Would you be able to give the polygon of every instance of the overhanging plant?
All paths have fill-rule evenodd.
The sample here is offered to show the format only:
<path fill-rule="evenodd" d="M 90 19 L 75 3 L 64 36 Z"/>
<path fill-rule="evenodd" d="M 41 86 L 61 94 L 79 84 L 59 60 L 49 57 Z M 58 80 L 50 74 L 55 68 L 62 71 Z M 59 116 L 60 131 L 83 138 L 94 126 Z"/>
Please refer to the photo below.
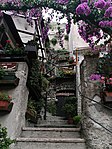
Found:
<path fill-rule="evenodd" d="M 14 10 L 20 12 L 17 10 L 20 10 L 27 14 L 28 18 L 29 17 L 28 21 L 29 21 L 31 25 L 31 17 L 42 17 L 42 13 L 39 8 L 45 7 L 44 8 L 47 12 L 48 8 L 53 8 L 54 10 L 62 12 L 64 14 L 62 18 L 66 15 L 67 19 L 67 27 L 70 26 L 71 22 L 71 13 L 74 20 L 74 23 L 80 21 L 78 20 L 82 20 L 84 21 L 91 26 L 93 27 L 88 31 L 92 32 L 89 34 L 93 35 L 94 31 L 96 34 L 96 28 L 101 30 L 109 35 L 111 35 L 112 33 L 112 24 L 111 19 L 112 13 L 111 15 L 112 5 L 111 0 L 98 0 L 94 2 L 95 1 L 89 0 L 91 1 L 87 0 L 58 0 L 54 1 L 50 0 L 41 0 L 34 2 L 30 3 L 32 2 L 29 0 L 27 2 L 25 1 L 21 1 L 18 6 L 17 3 L 18 2 L 11 0 L 10 3 L 7 3 L 7 1 L 2 1 L 0 6 L 1 10 Z M 49 23 L 53 18 L 51 12 L 51 20 L 49 18 Z M 100 35 L 98 38 L 101 39 Z M 96 36 L 97 37 L 98 33 Z"/>
<path fill-rule="evenodd" d="M 65 35 L 64 38 L 67 42 L 69 40 L 69 36 L 67 35 Z"/>
<path fill-rule="evenodd" d="M 51 41 L 51 43 L 55 46 L 57 43 L 57 39 L 56 38 L 52 38 Z"/>
<path fill-rule="evenodd" d="M 0 149 L 9 149 L 10 145 L 16 142 L 15 141 L 15 140 L 10 139 L 10 137 L 8 137 L 7 132 L 7 128 L 6 127 L 2 127 L 0 123 Z"/>
<path fill-rule="evenodd" d="M 42 84 L 41 78 L 41 74 L 40 70 L 41 68 L 40 63 L 38 59 L 34 60 L 32 62 L 32 67 L 29 74 L 28 84 L 34 88 L 36 90 L 40 92 L 41 92 Z"/>

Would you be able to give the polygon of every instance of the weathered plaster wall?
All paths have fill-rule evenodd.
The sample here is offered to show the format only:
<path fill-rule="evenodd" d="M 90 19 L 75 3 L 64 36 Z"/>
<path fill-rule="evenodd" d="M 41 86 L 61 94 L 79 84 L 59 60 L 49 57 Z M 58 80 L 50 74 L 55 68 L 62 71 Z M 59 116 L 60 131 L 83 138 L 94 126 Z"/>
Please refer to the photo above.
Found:
<path fill-rule="evenodd" d="M 83 121 L 82 126 L 88 149 L 112 149 L 112 133 L 110 133 L 105 129 L 95 122 L 101 123 L 99 124 L 103 125 L 106 128 L 112 131 L 112 110 L 107 109 L 103 107 L 104 106 L 98 104 L 93 101 L 89 100 L 86 98 L 82 96 L 82 113 L 84 117 Z M 82 76 L 81 77 L 82 85 L 82 89 L 81 93 L 85 96 L 95 100 L 96 101 L 100 103 L 101 103 L 101 100 L 99 96 L 99 92 L 98 88 L 95 83 L 89 82 L 88 83 L 88 78 L 92 72 L 93 74 L 95 70 L 96 61 L 97 63 L 97 58 L 92 58 L 90 59 L 85 59 L 81 67 L 81 72 Z M 83 81 L 87 81 L 86 83 Z M 93 120 L 89 119 L 92 118 Z M 98 94 L 97 95 L 97 96 L 94 95 Z M 94 120 L 96 121 L 93 121 Z"/>
<path fill-rule="evenodd" d="M 27 107 L 27 103 L 28 97 L 29 92 L 26 86 L 27 77 L 28 73 L 28 67 L 26 63 L 24 62 L 19 62 L 18 64 L 18 68 L 16 72 L 16 76 L 21 80 L 19 80 L 19 84 L 16 88 L 4 90 L 6 91 L 11 95 L 14 100 L 13 101 L 14 104 L 12 109 L 11 113 L 1 116 L 0 117 L 0 122 L 3 126 L 7 127 L 9 136 L 12 138 L 15 138 L 20 135 L 21 131 L 21 129 L 25 124 L 25 112 Z"/>

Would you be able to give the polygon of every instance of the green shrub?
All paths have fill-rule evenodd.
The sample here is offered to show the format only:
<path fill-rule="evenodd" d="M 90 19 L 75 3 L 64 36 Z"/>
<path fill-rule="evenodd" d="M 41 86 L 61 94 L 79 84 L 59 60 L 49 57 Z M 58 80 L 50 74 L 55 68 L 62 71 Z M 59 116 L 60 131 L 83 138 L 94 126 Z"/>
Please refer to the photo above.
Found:
<path fill-rule="evenodd" d="M 74 124 L 79 124 L 81 120 L 81 116 L 78 115 L 73 117 Z"/>
<path fill-rule="evenodd" d="M 9 147 L 13 142 L 14 144 L 15 140 L 11 140 L 7 135 L 7 128 L 6 127 L 2 127 L 0 123 L 0 149 L 9 149 Z"/>
<path fill-rule="evenodd" d="M 53 115 L 57 114 L 56 113 L 56 105 L 54 101 L 50 101 L 47 106 L 47 111 Z"/>

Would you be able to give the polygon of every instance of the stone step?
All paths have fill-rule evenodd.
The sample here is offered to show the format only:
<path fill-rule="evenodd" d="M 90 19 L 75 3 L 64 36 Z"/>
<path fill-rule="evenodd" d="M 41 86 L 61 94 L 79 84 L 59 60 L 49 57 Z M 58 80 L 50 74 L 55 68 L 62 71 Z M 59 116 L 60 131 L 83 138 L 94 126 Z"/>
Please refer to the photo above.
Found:
<path fill-rule="evenodd" d="M 39 121 L 41 122 L 37 124 L 42 124 L 53 125 L 57 124 L 58 125 L 62 125 L 67 124 L 67 120 L 41 120 L 43 121 Z"/>
<path fill-rule="evenodd" d="M 46 124 L 38 124 L 33 126 L 37 127 L 41 127 L 54 128 L 76 128 L 77 126 L 70 124 L 59 125 L 55 123 L 54 125 Z"/>
<path fill-rule="evenodd" d="M 84 139 L 76 138 L 68 138 L 70 139 L 66 138 L 17 138 L 15 146 L 15 149 L 86 149 L 85 145 L 85 141 Z"/>
<path fill-rule="evenodd" d="M 63 117 L 55 116 L 46 116 L 46 119 L 49 120 L 56 120 L 56 121 L 60 120 L 64 120 L 64 118 Z"/>
<path fill-rule="evenodd" d="M 21 137 L 25 137 L 32 138 L 32 137 L 39 138 L 80 138 L 80 128 L 45 128 L 47 127 L 43 128 L 45 127 L 42 128 L 26 127 L 24 128 L 23 128 L 22 132 Z"/>

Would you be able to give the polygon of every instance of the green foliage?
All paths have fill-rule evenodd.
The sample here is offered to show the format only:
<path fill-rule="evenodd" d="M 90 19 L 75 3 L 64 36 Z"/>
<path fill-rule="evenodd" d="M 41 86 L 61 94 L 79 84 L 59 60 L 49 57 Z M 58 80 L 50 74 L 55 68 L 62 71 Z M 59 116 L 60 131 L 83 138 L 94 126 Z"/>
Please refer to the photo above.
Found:
<path fill-rule="evenodd" d="M 42 90 L 45 91 L 48 89 L 49 81 L 43 76 L 41 76 L 42 82 Z"/>
<path fill-rule="evenodd" d="M 98 58 L 100 50 L 99 50 L 94 51 L 88 50 L 84 53 L 84 56 L 94 57 L 93 56 L 95 57 L 96 55 Z"/>
<path fill-rule="evenodd" d="M 81 120 L 81 116 L 78 115 L 73 117 L 74 124 L 79 124 Z"/>
<path fill-rule="evenodd" d="M 7 50 L 6 49 L 5 54 L 14 55 L 21 55 L 25 53 L 23 48 L 17 47 L 16 48 L 12 49 L 14 48 L 8 49 Z"/>
<path fill-rule="evenodd" d="M 65 35 L 64 39 L 67 41 L 68 41 L 69 37 L 68 35 Z"/>
<path fill-rule="evenodd" d="M 55 46 L 57 43 L 57 39 L 56 38 L 52 38 L 51 41 L 51 43 Z"/>
<path fill-rule="evenodd" d="M 29 98 L 27 106 L 27 110 L 28 108 L 32 113 L 37 114 L 39 114 L 41 110 L 44 105 L 44 101 L 41 97 L 39 100 L 34 100 L 33 98 Z"/>
<path fill-rule="evenodd" d="M 30 73 L 29 80 L 30 85 L 34 87 L 32 88 L 34 88 L 39 91 L 41 92 L 42 91 L 46 91 L 46 90 L 48 87 L 49 81 L 43 76 L 42 76 L 41 71 L 40 67 L 41 69 L 40 62 L 38 60 L 34 60 L 32 66 Z"/>
<path fill-rule="evenodd" d="M 38 60 L 34 60 L 32 64 L 32 67 L 30 72 L 29 81 L 30 85 L 34 87 L 32 88 L 36 88 L 34 89 L 41 91 L 42 86 L 41 77 L 40 66 L 40 62 Z"/>
<path fill-rule="evenodd" d="M 65 49 L 58 49 L 56 52 L 60 54 L 70 54 L 68 53 L 70 52 Z"/>
<path fill-rule="evenodd" d="M 47 111 L 53 115 L 57 114 L 56 113 L 56 105 L 54 101 L 50 101 L 49 103 L 48 101 L 47 110 Z"/>
<path fill-rule="evenodd" d="M 36 104 L 35 101 L 34 101 L 30 99 L 28 101 L 27 107 L 32 113 L 37 114 L 36 108 Z"/>
<path fill-rule="evenodd" d="M 50 42 L 48 40 L 45 44 L 46 49 L 47 48 L 50 48 Z"/>
<path fill-rule="evenodd" d="M 66 97 L 65 105 L 64 103 L 63 109 L 67 115 L 71 115 L 72 116 L 76 115 L 77 111 L 77 98 L 75 97 L 68 97 L 67 99 Z"/>
<path fill-rule="evenodd" d="M 1 92 L 0 93 L 0 100 L 7 101 L 11 101 L 12 99 L 7 93 Z"/>
<path fill-rule="evenodd" d="M 3 78 L 6 73 L 4 69 L 0 67 L 0 79 Z"/>
<path fill-rule="evenodd" d="M 98 64 L 97 67 L 97 73 L 98 73 L 105 77 L 109 78 L 111 76 L 112 72 L 112 53 L 107 53 L 109 54 L 105 54 L 104 57 L 99 58 Z"/>
<path fill-rule="evenodd" d="M 36 108 L 38 113 L 40 113 L 40 112 L 42 108 L 43 106 L 44 108 L 44 102 L 43 98 L 40 98 L 39 101 L 36 102 Z"/>
<path fill-rule="evenodd" d="M 19 47 L 19 45 L 17 43 L 16 46 L 14 48 L 12 47 L 11 42 L 10 40 L 6 40 L 6 44 L 4 48 L 4 50 L 5 54 L 12 55 L 21 55 L 25 53 L 24 51 L 24 47 Z"/>
<path fill-rule="evenodd" d="M 7 128 L 6 127 L 2 127 L 0 123 L 0 149 L 9 149 L 9 147 L 13 142 L 14 144 L 15 140 L 11 140 L 7 135 Z"/>
<path fill-rule="evenodd" d="M 71 115 L 72 114 L 73 114 L 75 107 L 75 105 L 73 104 L 68 104 L 68 103 L 64 105 L 64 110 L 66 113 Z"/>

